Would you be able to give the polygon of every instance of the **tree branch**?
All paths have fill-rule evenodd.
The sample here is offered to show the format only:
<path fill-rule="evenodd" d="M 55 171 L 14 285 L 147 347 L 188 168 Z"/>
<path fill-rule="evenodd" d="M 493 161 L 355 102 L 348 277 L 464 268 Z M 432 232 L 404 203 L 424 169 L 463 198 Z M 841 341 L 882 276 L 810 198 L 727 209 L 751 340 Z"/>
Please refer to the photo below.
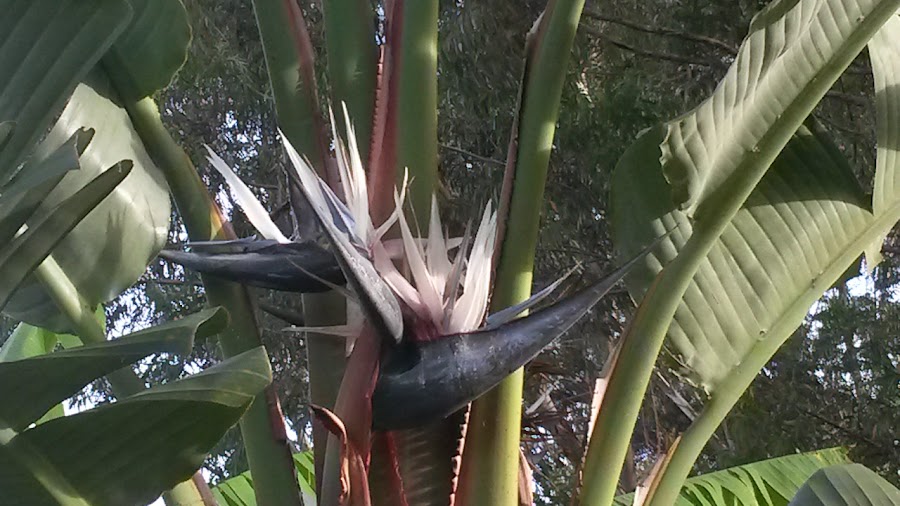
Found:
<path fill-rule="evenodd" d="M 480 161 L 486 163 L 501 166 L 505 168 L 506 162 L 492 158 L 482 156 L 458 147 L 440 143 L 439 147 L 443 149 L 455 152 L 460 154 Z"/>
<path fill-rule="evenodd" d="M 600 40 L 619 48 L 630 52 L 636 55 L 653 59 L 669 61 L 682 64 L 703 66 L 713 68 L 727 68 L 727 65 L 723 62 L 684 57 L 676 54 L 658 51 L 651 51 L 633 46 L 613 38 L 607 35 L 600 30 L 589 25 L 583 24 L 579 26 L 583 31 Z"/>
<path fill-rule="evenodd" d="M 595 9 L 590 7 L 586 7 L 583 12 L 584 16 L 589 18 L 622 26 L 640 32 L 677 38 L 694 42 L 706 44 L 717 48 L 733 55 L 737 54 L 737 47 L 713 37 L 685 32 L 668 28 L 648 25 L 643 25 L 630 21 L 609 16 L 601 13 Z"/>

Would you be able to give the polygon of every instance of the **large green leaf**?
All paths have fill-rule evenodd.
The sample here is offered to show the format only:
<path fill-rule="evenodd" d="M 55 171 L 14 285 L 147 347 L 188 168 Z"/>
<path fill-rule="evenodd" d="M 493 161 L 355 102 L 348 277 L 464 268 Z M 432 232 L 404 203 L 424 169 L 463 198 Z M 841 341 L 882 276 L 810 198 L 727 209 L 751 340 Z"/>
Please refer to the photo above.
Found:
<path fill-rule="evenodd" d="M 676 449 L 658 489 L 665 496 L 671 495 L 712 433 L 758 372 L 803 320 L 810 305 L 832 286 L 863 251 L 880 241 L 900 216 L 900 201 L 892 183 L 899 172 L 896 154 L 900 130 L 900 114 L 890 110 L 878 114 L 879 146 L 875 188 L 876 216 L 865 210 L 868 205 L 842 155 L 820 133 L 802 127 L 707 254 L 688 285 L 668 332 L 669 342 L 689 374 L 711 394 L 708 403 Z M 629 290 L 638 301 L 663 267 L 673 261 L 684 248 L 697 225 L 683 212 L 659 203 L 667 190 L 656 164 L 647 161 L 656 142 L 649 133 L 648 145 L 636 144 L 623 159 L 615 177 L 614 224 L 617 243 L 627 254 L 649 237 L 678 226 L 659 253 L 629 280 Z M 900 79 L 900 17 L 892 16 L 869 44 L 881 107 L 897 105 Z M 639 182 L 635 177 L 640 173 L 647 178 Z"/>
<path fill-rule="evenodd" d="M 126 161 L 116 165 L 98 176 L 65 200 L 42 215 L 35 218 L 27 230 L 10 242 L 6 247 L 0 248 L 0 309 L 4 306 L 13 294 L 26 278 L 61 242 L 65 241 L 72 230 L 81 224 L 86 216 L 94 212 L 122 182 L 131 172 L 131 162 Z"/>
<path fill-rule="evenodd" d="M 900 13 L 897 14 L 873 37 L 868 46 L 869 56 L 872 62 L 875 93 L 877 136 L 877 153 L 873 200 L 873 211 L 877 217 L 891 211 L 891 207 L 896 204 L 900 195 L 900 130 Z M 868 268 L 873 269 L 880 259 L 880 251 L 884 236 L 878 238 L 866 253 Z"/>
<path fill-rule="evenodd" d="M 191 38 L 191 28 L 187 13 L 181 0 L 129 0 L 134 10 L 134 15 L 126 30 L 116 41 L 102 60 L 103 67 L 115 84 L 119 97 L 126 101 L 137 101 L 167 87 L 175 74 L 186 61 Z"/>
<path fill-rule="evenodd" d="M 247 471 L 219 483 L 212 490 L 213 494 L 220 506 L 257 506 L 257 501 L 251 471 Z M 293 454 L 293 459 L 297 474 L 298 483 L 302 492 L 305 505 L 316 504 L 315 497 L 314 459 L 312 450 Z"/>
<path fill-rule="evenodd" d="M 118 402 L 75 415 L 47 422 L 13 437 L 0 453 L 0 485 L 3 491 L 4 504 L 33 506 L 71 504 L 122 506 L 147 504 L 172 485 L 187 479 L 203 462 L 207 453 L 240 417 L 253 399 L 272 379 L 266 352 L 260 347 L 237 356 L 194 376 L 150 389 Z"/>
<path fill-rule="evenodd" d="M 95 379 L 155 353 L 172 353 L 184 355 L 190 352 L 195 336 L 204 337 L 219 332 L 224 326 L 228 317 L 223 309 L 208 309 L 182 319 L 140 331 L 122 338 L 15 361 L 0 362 L 0 397 L 4 401 L 0 406 L 0 428 L 11 428 L 17 431 L 22 430 L 53 406 L 69 397 Z"/>
<path fill-rule="evenodd" d="M 19 163 L 44 132 L 52 118 L 57 114 L 76 85 L 101 57 L 124 28 L 131 15 L 131 8 L 126 0 L 0 0 L 0 70 L 0 121 L 15 121 L 15 129 L 0 153 L 0 183 L 5 183 L 12 175 Z"/>
<path fill-rule="evenodd" d="M 52 152 L 81 127 L 91 127 L 95 132 L 93 139 L 81 157 L 81 169 L 67 174 L 36 211 L 37 216 L 72 195 L 87 182 L 119 160 L 132 160 L 134 165 L 132 172 L 113 193 L 71 232 L 55 249 L 52 256 L 86 302 L 93 306 L 110 300 L 136 281 L 166 241 L 170 216 L 170 199 L 164 178 L 145 150 L 126 113 L 117 103 L 103 75 L 95 71 L 87 84 L 79 85 L 56 125 L 38 149 L 36 156 L 41 157 Z M 68 322 L 58 314 L 55 304 L 38 281 L 32 277 L 25 282 L 4 310 L 14 318 L 58 332 L 69 332 L 73 330 Z"/>
<path fill-rule="evenodd" d="M 32 326 L 21 322 L 0 348 L 0 362 L 19 360 L 50 353 L 60 344 L 64 347 L 80 346 L 81 342 L 76 336 L 57 334 L 42 328 Z M 39 424 L 65 415 L 63 404 L 59 403 L 51 408 L 38 420 L 33 423 Z M 105 319 L 105 314 L 101 305 L 98 311 L 100 317 Z"/>
<path fill-rule="evenodd" d="M 14 330 L 0 348 L 0 362 L 19 360 L 49 353 L 54 350 L 58 342 L 57 335 L 47 330 L 21 323 Z"/>
<path fill-rule="evenodd" d="M 676 501 L 676 506 L 785 506 L 811 475 L 824 467 L 849 462 L 846 451 L 842 447 L 817 451 L 766 460 L 693 477 L 686 481 Z M 634 502 L 634 493 L 616 497 L 615 506 L 632 506 Z"/>
<path fill-rule="evenodd" d="M 872 221 L 868 200 L 854 178 L 852 171 L 823 134 L 805 127 L 800 130 L 707 254 L 686 290 L 667 335 L 689 376 L 714 396 L 736 368 L 759 350 L 775 350 L 802 321 L 810 305 L 841 275 L 860 252 L 845 254 Z M 686 212 L 675 209 L 658 165 L 660 130 L 646 133 L 622 158 L 614 176 L 613 225 L 616 244 L 626 258 L 644 245 L 671 229 L 663 244 L 626 278 L 633 297 L 640 301 L 662 268 L 673 260 L 693 234 L 693 224 Z"/>
<path fill-rule="evenodd" d="M 790 506 L 895 506 L 900 504 L 900 491 L 886 480 L 860 464 L 846 464 L 832 466 L 819 470 L 807 481 L 790 502 Z"/>
<path fill-rule="evenodd" d="M 666 124 L 666 133 L 662 148 L 662 170 L 673 189 L 673 199 L 691 215 L 705 207 L 711 212 L 716 213 L 720 190 L 728 191 L 734 182 L 768 166 L 836 79 L 864 47 L 865 43 L 900 6 L 896 0 L 776 0 L 755 16 L 735 61 L 711 97 L 685 116 Z"/>
<path fill-rule="evenodd" d="M 778 0 L 757 15 L 733 65 L 712 96 L 689 114 L 644 133 L 617 169 L 619 182 L 614 184 L 618 249 L 634 252 L 636 237 L 656 237 L 679 221 L 679 228 L 648 271 L 659 276 L 642 278 L 645 290 L 653 283 L 628 331 L 610 376 L 589 447 L 586 468 L 595 478 L 586 484 L 582 500 L 587 504 L 604 504 L 612 497 L 641 401 L 672 318 L 690 340 L 676 338 L 677 329 L 669 334 L 705 387 L 722 395 L 707 405 L 708 426 L 725 413 L 786 336 L 796 327 L 809 305 L 832 284 L 877 236 L 888 231 L 900 215 L 894 211 L 866 218 L 868 205 L 852 187 L 838 189 L 818 180 L 812 165 L 826 164 L 825 175 L 841 174 L 846 165 L 832 148 L 800 131 L 801 144 L 788 148 L 782 163 L 799 167 L 780 171 L 761 184 L 766 172 L 827 90 L 873 35 L 898 11 L 900 0 Z M 622 189 L 638 181 L 625 174 L 636 170 L 653 178 L 642 201 L 628 202 L 637 192 Z M 700 284 L 731 296 L 720 309 L 719 300 L 695 291 Z M 677 493 L 680 480 L 666 481 L 663 505 Z M 698 452 L 699 438 L 678 445 L 682 455 Z M 691 464 L 680 460 L 678 473 L 686 476 Z M 789 161 L 808 150 L 817 158 Z M 740 365 L 724 372 L 722 364 Z"/>

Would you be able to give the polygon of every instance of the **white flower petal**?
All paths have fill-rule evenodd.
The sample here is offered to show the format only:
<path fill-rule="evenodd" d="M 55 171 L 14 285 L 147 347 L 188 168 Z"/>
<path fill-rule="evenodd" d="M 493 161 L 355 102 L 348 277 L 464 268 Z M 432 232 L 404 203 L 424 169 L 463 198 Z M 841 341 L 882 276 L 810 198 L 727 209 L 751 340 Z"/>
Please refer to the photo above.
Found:
<path fill-rule="evenodd" d="M 492 212 L 490 201 L 486 207 L 469 257 L 464 282 L 463 295 L 459 298 L 454 306 L 449 327 L 446 331 L 453 333 L 473 330 L 479 326 L 486 310 L 490 290 L 492 261 L 496 230 L 496 214 Z"/>
<path fill-rule="evenodd" d="M 443 302 L 444 296 L 444 289 L 448 277 L 452 269 L 452 265 L 448 257 L 448 247 L 440 219 L 436 197 L 432 196 L 429 232 L 426 248 L 426 260 L 433 279 L 433 285 L 439 293 L 439 297 Z"/>
<path fill-rule="evenodd" d="M 406 254 L 406 259 L 422 301 L 428 310 L 431 320 L 436 326 L 440 326 L 443 321 L 443 302 L 440 293 L 437 289 L 427 267 L 421 247 L 421 242 L 414 239 L 404 215 L 400 214 L 399 221 Z"/>
<path fill-rule="evenodd" d="M 205 146 L 209 154 L 208 159 L 212 165 L 225 179 L 234 198 L 250 222 L 264 238 L 284 243 L 290 242 L 271 219 L 268 213 L 252 192 L 234 172 L 223 159 L 218 156 L 209 146 Z"/>

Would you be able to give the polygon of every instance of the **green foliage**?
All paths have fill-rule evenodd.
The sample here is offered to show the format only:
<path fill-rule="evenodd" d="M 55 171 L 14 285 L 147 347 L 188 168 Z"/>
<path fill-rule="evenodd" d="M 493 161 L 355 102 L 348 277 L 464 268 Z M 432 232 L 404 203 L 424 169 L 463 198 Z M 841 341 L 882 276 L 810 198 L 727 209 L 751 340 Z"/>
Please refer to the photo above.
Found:
<path fill-rule="evenodd" d="M 900 503 L 900 491 L 874 472 L 858 464 L 843 464 L 829 467 L 819 470 L 811 477 L 790 502 L 790 506 L 847 506 L 851 505 L 868 506 L 892 506 Z"/>
<path fill-rule="evenodd" d="M 253 486 L 253 480 L 250 470 L 218 483 L 212 490 L 213 494 L 221 506 L 256 506 L 257 502 Z M 304 498 L 304 504 L 315 504 L 315 484 L 313 454 L 312 450 L 293 454 L 293 459 L 297 474 L 298 483 Z"/>
<path fill-rule="evenodd" d="M 0 450 L 0 478 L 8 504 L 100 504 L 120 505 L 145 503 L 176 483 L 189 477 L 228 427 L 237 421 L 255 395 L 271 381 L 268 359 L 261 347 L 188 378 L 144 391 L 113 404 L 28 427 L 45 412 L 97 377 L 159 351 L 184 352 L 190 349 L 195 335 L 209 335 L 219 331 L 227 320 L 222 310 L 212 310 L 121 339 L 13 361 L 0 362 L 0 374 L 4 379 L 4 403 L 0 416 L 3 438 Z"/>
<path fill-rule="evenodd" d="M 785 506 L 810 477 L 819 470 L 828 466 L 848 463 L 847 451 L 841 447 L 766 460 L 690 478 L 686 480 L 675 503 L 676 506 L 700 506 L 723 505 L 746 506 Z M 614 504 L 618 506 L 631 506 L 634 502 L 634 493 L 616 497 Z"/>

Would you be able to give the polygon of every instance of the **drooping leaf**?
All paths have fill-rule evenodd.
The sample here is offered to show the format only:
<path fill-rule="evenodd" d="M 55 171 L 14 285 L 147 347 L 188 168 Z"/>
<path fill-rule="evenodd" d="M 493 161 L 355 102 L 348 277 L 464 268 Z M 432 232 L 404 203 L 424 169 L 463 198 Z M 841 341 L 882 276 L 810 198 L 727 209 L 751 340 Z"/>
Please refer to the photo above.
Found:
<path fill-rule="evenodd" d="M 257 501 L 254 491 L 251 471 L 247 471 L 219 483 L 211 489 L 220 506 L 257 506 Z M 305 505 L 315 505 L 315 487 L 313 451 L 306 451 L 293 454 L 293 458 L 297 474 L 298 483 L 303 495 Z"/>
<path fill-rule="evenodd" d="M 103 67 L 113 81 L 120 98 L 129 101 L 137 101 L 167 87 L 175 74 L 185 62 L 192 35 L 189 19 L 182 0 L 129 0 L 135 13 L 124 32 L 102 58 Z"/>
<path fill-rule="evenodd" d="M 60 244 L 83 219 L 97 208 L 122 182 L 131 172 L 131 163 L 126 161 L 111 168 L 97 177 L 53 209 L 47 215 L 38 217 L 23 234 L 17 237 L 7 246 L 0 250 L 0 309 L 4 306 L 31 272 Z"/>
<path fill-rule="evenodd" d="M 102 56 L 125 27 L 133 13 L 127 0 L 1 0 L 0 5 L 0 33 L 5 34 L 0 47 L 0 69 L 4 69 L 0 83 L 0 122 L 15 121 L 15 128 L 0 153 L 0 183 L 6 183 L 25 156 L 45 131 L 50 121 L 57 114 L 76 85 Z"/>
<path fill-rule="evenodd" d="M 0 362 L 0 390 L 4 401 L 0 406 L 0 427 L 21 431 L 53 406 L 71 396 L 93 380 L 154 353 L 187 354 L 191 349 L 195 336 L 204 337 L 215 333 L 222 329 L 227 319 L 225 311 L 219 308 L 205 310 L 182 319 L 157 326 L 118 339 L 13 361 Z"/>
<path fill-rule="evenodd" d="M 56 346 L 60 344 L 64 347 L 80 346 L 81 342 L 78 337 L 71 335 L 65 335 L 57 334 L 42 328 L 32 326 L 25 323 L 19 323 L 0 349 L 0 362 L 20 360 L 53 352 Z M 39 419 L 33 423 L 37 424 L 64 416 L 65 412 L 62 402 L 51 408 Z M 98 309 L 99 317 L 105 319 L 105 313 L 101 305 Z"/>
<path fill-rule="evenodd" d="M 253 399 L 272 380 L 268 359 L 263 348 L 259 347 L 232 358 L 196 375 L 150 389 L 118 402 L 75 415 L 50 421 L 16 435 L 0 452 L 0 479 L 6 504 L 35 506 L 69 504 L 100 506 L 143 505 L 158 497 L 161 492 L 186 479 L 202 464 L 208 452 L 240 417 Z M 65 500 L 49 500 L 52 495 L 65 496 Z"/>
<path fill-rule="evenodd" d="M 86 302 L 93 305 L 108 301 L 136 281 L 166 241 L 170 216 L 170 200 L 165 180 L 146 152 L 125 111 L 118 104 L 102 74 L 93 72 L 88 83 L 79 85 L 56 125 L 38 149 L 37 157 L 52 152 L 80 128 L 87 127 L 94 129 L 96 134 L 80 159 L 81 170 L 69 172 L 44 201 L 34 214 L 39 215 L 70 196 L 98 174 L 120 160 L 132 160 L 134 167 L 131 174 L 103 203 L 74 229 L 54 250 L 53 257 Z M 58 312 L 54 303 L 37 280 L 32 277 L 27 280 L 4 310 L 14 318 L 59 332 L 71 331 L 70 325 Z"/>
<path fill-rule="evenodd" d="M 832 466 L 820 470 L 813 474 L 792 499 L 788 506 L 895 506 L 900 503 L 900 491 L 885 479 L 860 464 L 845 464 Z"/>
<path fill-rule="evenodd" d="M 821 469 L 831 465 L 848 463 L 847 451 L 841 447 L 775 458 L 692 477 L 686 481 L 674 506 L 784 506 L 804 484 L 808 478 Z M 615 506 L 632 506 L 634 493 L 616 497 Z"/>

